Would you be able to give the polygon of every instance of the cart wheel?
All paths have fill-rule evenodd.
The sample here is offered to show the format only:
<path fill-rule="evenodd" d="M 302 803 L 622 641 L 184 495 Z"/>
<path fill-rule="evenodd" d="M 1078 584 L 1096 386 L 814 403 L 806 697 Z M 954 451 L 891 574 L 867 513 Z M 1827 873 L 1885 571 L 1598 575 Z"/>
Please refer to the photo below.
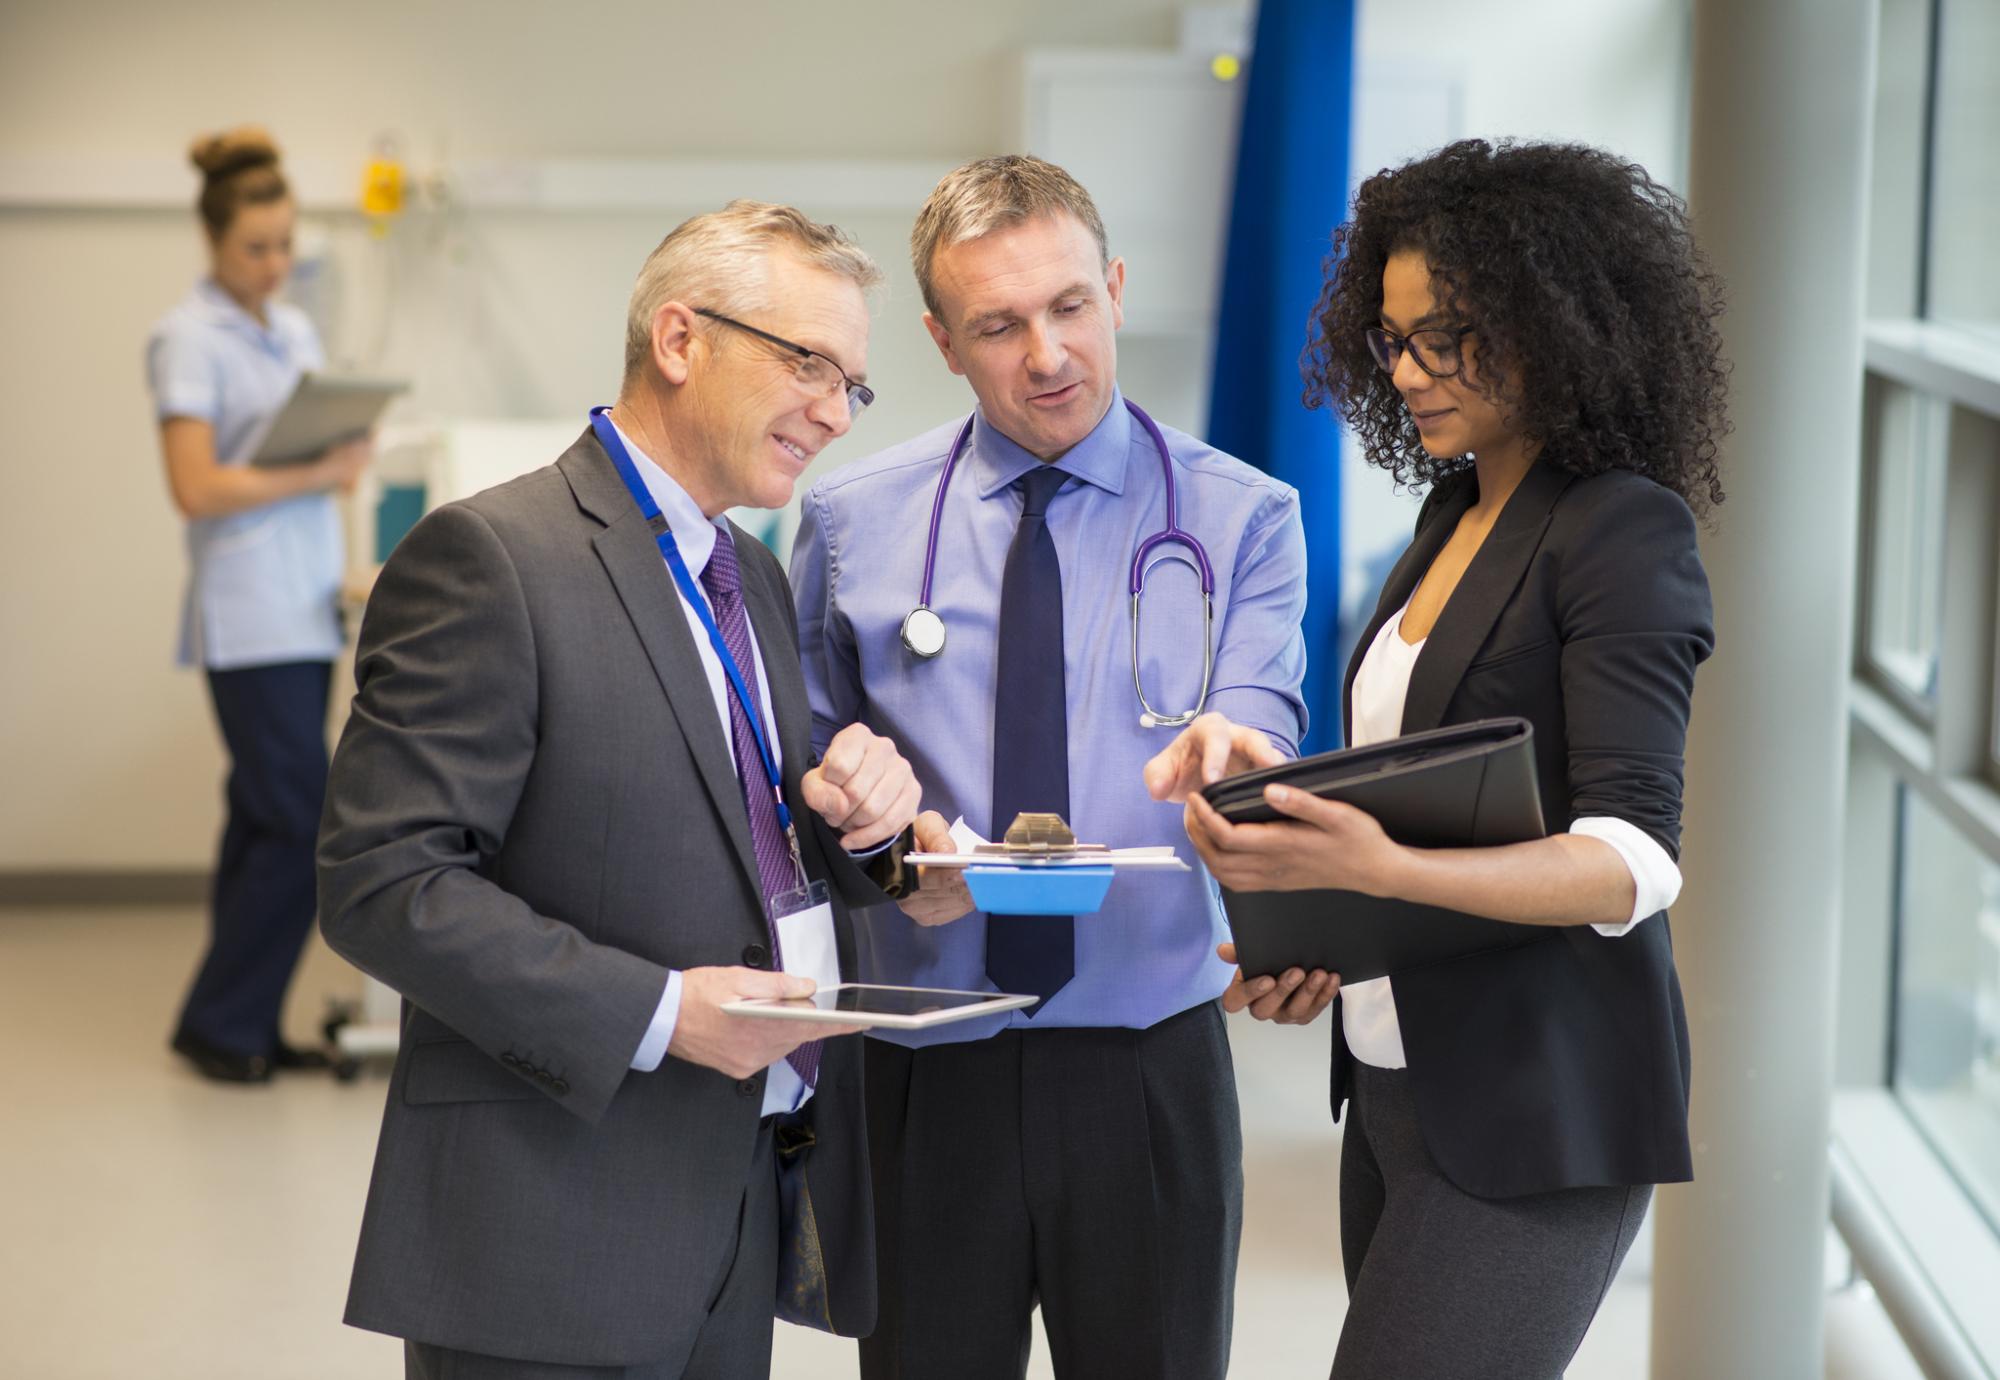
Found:
<path fill-rule="evenodd" d="M 336 1058 L 331 1067 L 332 1075 L 338 1083 L 352 1083 L 358 1078 L 362 1067 L 361 1060 L 352 1056 Z"/>
<path fill-rule="evenodd" d="M 329 1003 L 327 1016 L 321 1027 L 327 1045 L 337 1045 L 341 1029 L 355 1022 L 359 1008 L 353 1002 L 335 1001 Z"/>

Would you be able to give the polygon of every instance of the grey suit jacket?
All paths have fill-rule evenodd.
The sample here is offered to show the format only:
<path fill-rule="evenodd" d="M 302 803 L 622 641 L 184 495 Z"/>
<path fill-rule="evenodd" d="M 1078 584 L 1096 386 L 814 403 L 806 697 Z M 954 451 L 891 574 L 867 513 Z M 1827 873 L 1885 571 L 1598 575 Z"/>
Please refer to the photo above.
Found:
<path fill-rule="evenodd" d="M 588 430 L 554 465 L 431 514 L 397 547 L 371 597 L 360 638 L 354 710 L 335 754 L 319 843 L 319 911 L 330 946 L 407 999 L 346 1316 L 349 1324 L 458 1349 L 575 1364 L 634 1364 L 669 1356 L 688 1346 L 729 1265 L 766 1075 L 739 1081 L 668 1056 L 653 1074 L 628 1069 L 672 968 L 769 962 L 747 816 L 726 738 L 674 588 L 643 518 Z M 837 1329 L 854 1336 L 872 1330 L 875 1302 L 858 1039 L 831 1042 L 810 1107 L 817 1139 L 810 1167 Z M 807 868 L 854 903 L 884 900 L 799 799 L 799 777 L 813 760 L 791 599 L 780 564 L 751 537 L 738 536 L 746 604 L 762 653 Z M 854 972 L 851 928 L 837 902 L 841 969 Z"/>

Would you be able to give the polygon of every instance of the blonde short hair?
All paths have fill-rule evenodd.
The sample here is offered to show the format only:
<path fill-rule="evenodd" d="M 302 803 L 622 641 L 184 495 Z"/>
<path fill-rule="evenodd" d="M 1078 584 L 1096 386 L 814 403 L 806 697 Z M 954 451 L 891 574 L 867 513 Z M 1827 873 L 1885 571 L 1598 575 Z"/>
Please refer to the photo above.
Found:
<path fill-rule="evenodd" d="M 911 235 L 912 264 L 926 307 L 935 317 L 941 313 L 932 274 L 933 260 L 937 251 L 1046 214 L 1066 213 L 1075 217 L 1095 239 L 1103 266 L 1109 266 L 1108 243 L 1102 220 L 1088 192 L 1066 170 L 1033 155 L 1006 155 L 969 162 L 947 174 L 933 190 L 920 211 Z"/>
<path fill-rule="evenodd" d="M 843 229 L 815 221 L 791 206 L 738 199 L 717 211 L 690 218 L 671 231 L 647 258 L 638 275 L 628 307 L 624 378 L 632 381 L 650 356 L 652 324 L 661 306 L 672 300 L 735 317 L 768 309 L 766 260 L 775 250 L 789 250 L 808 265 L 849 279 L 865 292 L 882 282 L 882 273 L 872 258 Z"/>

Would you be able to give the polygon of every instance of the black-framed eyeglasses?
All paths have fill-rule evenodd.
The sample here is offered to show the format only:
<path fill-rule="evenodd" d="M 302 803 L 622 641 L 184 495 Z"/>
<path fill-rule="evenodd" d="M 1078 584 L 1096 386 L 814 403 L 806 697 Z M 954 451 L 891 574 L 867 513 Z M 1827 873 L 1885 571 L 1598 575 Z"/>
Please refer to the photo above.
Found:
<path fill-rule="evenodd" d="M 839 365 L 823 354 L 771 333 L 710 310 L 695 308 L 696 314 L 754 336 L 795 357 L 795 381 L 807 392 L 816 398 L 827 398 L 844 389 L 850 418 L 855 420 L 876 398 L 871 388 L 848 377 Z"/>
<path fill-rule="evenodd" d="M 1393 373 L 1406 349 L 1412 354 L 1419 367 L 1430 376 L 1441 379 L 1457 376 L 1463 368 L 1460 341 L 1474 330 L 1470 325 L 1457 328 L 1423 328 L 1403 335 L 1378 327 L 1365 330 L 1364 335 L 1373 359 L 1384 372 Z"/>

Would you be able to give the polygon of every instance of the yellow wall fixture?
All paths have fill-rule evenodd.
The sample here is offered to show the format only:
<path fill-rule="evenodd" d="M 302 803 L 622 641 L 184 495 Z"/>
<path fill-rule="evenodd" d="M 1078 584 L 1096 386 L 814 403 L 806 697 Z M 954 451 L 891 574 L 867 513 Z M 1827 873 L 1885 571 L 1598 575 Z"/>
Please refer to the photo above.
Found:
<path fill-rule="evenodd" d="M 1216 80 L 1227 83 L 1236 80 L 1242 70 L 1242 62 L 1236 55 L 1229 53 L 1219 53 L 1210 61 L 1209 69 Z"/>
<path fill-rule="evenodd" d="M 386 136 L 377 141 L 374 153 L 364 172 L 361 194 L 361 210 L 370 220 L 372 232 L 379 237 L 387 234 L 390 220 L 404 209 L 407 178 L 396 141 Z"/>

